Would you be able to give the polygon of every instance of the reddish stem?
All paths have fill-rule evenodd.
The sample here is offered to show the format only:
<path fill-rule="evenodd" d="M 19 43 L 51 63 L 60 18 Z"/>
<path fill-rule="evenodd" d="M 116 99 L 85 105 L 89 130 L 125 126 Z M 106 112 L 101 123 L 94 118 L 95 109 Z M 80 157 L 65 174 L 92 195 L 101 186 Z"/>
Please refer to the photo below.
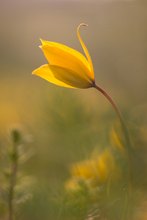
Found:
<path fill-rule="evenodd" d="M 127 129 L 121 114 L 119 110 L 119 109 L 114 101 L 108 93 L 103 89 L 95 84 L 94 85 L 93 87 L 99 91 L 100 93 L 104 95 L 106 99 L 110 102 L 118 117 L 120 121 L 122 128 L 126 141 L 129 151 L 131 148 L 131 144 Z"/>
<path fill-rule="evenodd" d="M 108 94 L 106 91 L 105 91 L 100 87 L 95 84 L 94 88 L 95 88 L 104 95 L 106 99 L 110 102 L 114 109 L 120 120 L 121 121 L 122 121 L 122 117 L 120 112 L 117 106 L 113 100 Z"/>

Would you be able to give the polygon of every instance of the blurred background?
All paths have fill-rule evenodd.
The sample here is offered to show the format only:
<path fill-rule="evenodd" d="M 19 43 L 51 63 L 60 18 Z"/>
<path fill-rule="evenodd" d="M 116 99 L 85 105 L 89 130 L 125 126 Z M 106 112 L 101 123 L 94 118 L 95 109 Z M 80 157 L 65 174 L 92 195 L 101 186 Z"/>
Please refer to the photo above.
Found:
<path fill-rule="evenodd" d="M 40 38 L 65 44 L 83 53 L 76 35 L 76 27 L 81 23 L 87 23 L 88 27 L 82 29 L 81 34 L 90 52 L 94 66 L 97 84 L 106 89 L 116 101 L 123 114 L 134 137 L 133 143 L 136 143 L 137 149 L 141 153 L 137 165 L 140 161 L 144 161 L 139 171 L 144 177 L 140 183 L 136 182 L 138 195 L 143 195 L 146 188 L 146 167 L 147 119 L 146 117 L 147 107 L 147 0 L 31 0 L 27 1 L 17 0 L 1 0 L 0 3 L 0 148 L 0 153 L 10 144 L 9 135 L 9 130 L 15 126 L 21 127 L 24 133 L 30 136 L 29 148 L 33 149 L 34 154 L 23 168 L 25 175 L 33 176 L 36 180 L 31 190 L 32 197 L 26 203 L 22 205 L 21 210 L 17 217 L 19 219 L 70 219 L 62 216 L 61 205 L 57 205 L 54 200 L 61 200 L 64 184 L 71 175 L 70 170 L 71 165 L 91 157 L 92 152 L 99 151 L 109 146 L 109 134 L 112 127 L 118 121 L 109 103 L 102 96 L 92 89 L 82 90 L 70 90 L 52 85 L 45 81 L 31 74 L 33 70 L 41 65 L 47 63 L 41 51 L 38 47 L 40 44 Z M 147 203 L 146 196 L 139 196 L 137 207 L 141 207 L 141 211 L 136 213 L 134 219 L 146 219 L 147 215 L 144 212 Z M 5 219 L 5 210 L 1 204 L 0 213 L 1 219 Z M 79 214 L 73 214 L 71 219 L 86 219 L 77 212 Z M 115 219 L 113 216 L 107 219 Z M 1 166 L 2 169 L 6 168 Z"/>

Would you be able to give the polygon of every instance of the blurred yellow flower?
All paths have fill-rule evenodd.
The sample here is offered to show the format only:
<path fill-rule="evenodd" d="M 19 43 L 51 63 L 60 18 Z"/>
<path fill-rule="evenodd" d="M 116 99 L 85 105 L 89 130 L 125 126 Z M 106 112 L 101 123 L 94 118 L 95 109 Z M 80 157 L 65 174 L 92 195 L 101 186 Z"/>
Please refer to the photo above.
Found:
<path fill-rule="evenodd" d="M 72 175 L 76 177 L 84 178 L 85 179 L 90 179 L 94 177 L 97 173 L 96 172 L 95 165 L 95 161 L 93 160 L 86 160 L 86 161 L 78 163 L 72 166 L 71 171 Z"/>
<path fill-rule="evenodd" d="M 71 179 L 67 181 L 65 186 L 66 188 L 67 189 L 72 190 L 72 191 L 80 189 L 80 183 L 82 182 L 86 184 L 90 189 L 100 186 L 101 184 L 105 184 L 110 178 L 112 182 L 113 181 L 117 180 L 120 176 L 120 171 L 116 163 L 113 153 L 107 148 L 98 155 L 95 155 L 95 157 L 88 160 L 83 161 L 75 164 L 71 167 Z"/>
<path fill-rule="evenodd" d="M 78 26 L 77 31 L 77 35 L 85 54 L 85 56 L 79 52 L 71 48 L 59 43 L 42 40 L 41 39 L 42 44 L 40 47 L 42 50 L 48 62 L 48 64 L 43 65 L 35 70 L 34 69 L 33 74 L 37 75 L 46 80 L 56 85 L 71 88 L 87 88 L 94 87 L 95 84 L 94 75 L 93 65 L 88 51 L 80 35 L 79 31 L 81 26 L 86 26 L 88 25 L 82 23 Z"/>

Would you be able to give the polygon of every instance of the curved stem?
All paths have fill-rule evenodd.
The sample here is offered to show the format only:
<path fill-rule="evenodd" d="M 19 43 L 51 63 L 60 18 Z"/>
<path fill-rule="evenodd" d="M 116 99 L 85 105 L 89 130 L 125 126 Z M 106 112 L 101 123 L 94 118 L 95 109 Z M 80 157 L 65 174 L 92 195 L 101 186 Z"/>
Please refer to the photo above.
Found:
<path fill-rule="evenodd" d="M 110 102 L 118 117 L 120 121 L 123 133 L 126 143 L 127 152 L 128 162 L 128 171 L 129 179 L 128 192 L 129 200 L 128 198 L 128 203 L 129 205 L 129 201 L 131 197 L 132 185 L 132 173 L 131 164 L 132 158 L 131 160 L 132 156 L 132 152 L 131 149 L 132 151 L 131 143 L 127 128 L 125 124 L 122 116 L 119 110 L 119 109 L 114 101 L 107 92 L 100 87 L 95 84 L 94 85 L 93 87 L 99 91 L 100 93 L 104 95 L 106 99 Z"/>
<path fill-rule="evenodd" d="M 98 90 L 100 93 L 104 95 L 106 99 L 110 102 L 118 117 L 120 121 L 122 128 L 124 136 L 126 140 L 129 151 L 131 148 L 131 144 L 127 129 L 122 116 L 120 111 L 116 104 L 109 94 L 103 89 L 95 84 L 94 83 L 94 88 Z"/>

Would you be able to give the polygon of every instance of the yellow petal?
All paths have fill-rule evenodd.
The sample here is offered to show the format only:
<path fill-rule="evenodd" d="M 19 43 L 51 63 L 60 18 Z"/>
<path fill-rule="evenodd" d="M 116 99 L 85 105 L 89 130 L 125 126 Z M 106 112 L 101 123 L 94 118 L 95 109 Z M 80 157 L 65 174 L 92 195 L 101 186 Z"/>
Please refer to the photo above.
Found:
<path fill-rule="evenodd" d="M 86 24 L 82 23 L 78 26 L 77 31 L 77 35 L 81 45 L 86 56 L 90 66 L 91 70 L 91 78 L 94 79 L 94 71 L 93 64 L 91 58 L 91 57 L 86 46 L 81 37 L 80 32 L 80 27 L 83 26 L 89 26 Z"/>
<path fill-rule="evenodd" d="M 50 65 L 46 64 L 33 71 L 33 74 L 35 74 L 48 81 L 54 84 L 65 87 L 72 88 L 88 88 L 92 86 L 90 82 L 89 84 L 89 81 L 87 81 L 80 76 L 79 75 L 79 74 L 71 70 L 66 68 L 53 65 Z"/>
<path fill-rule="evenodd" d="M 79 75 L 86 79 L 85 80 L 93 83 L 94 82 L 94 78 L 92 77 L 91 70 L 89 63 L 83 55 L 77 51 L 73 49 L 62 44 L 56 43 L 57 42 L 52 42 L 41 40 L 42 44 L 41 49 L 42 49 L 44 54 L 48 61 L 50 65 L 55 65 L 70 69 L 75 72 L 79 73 Z"/>

